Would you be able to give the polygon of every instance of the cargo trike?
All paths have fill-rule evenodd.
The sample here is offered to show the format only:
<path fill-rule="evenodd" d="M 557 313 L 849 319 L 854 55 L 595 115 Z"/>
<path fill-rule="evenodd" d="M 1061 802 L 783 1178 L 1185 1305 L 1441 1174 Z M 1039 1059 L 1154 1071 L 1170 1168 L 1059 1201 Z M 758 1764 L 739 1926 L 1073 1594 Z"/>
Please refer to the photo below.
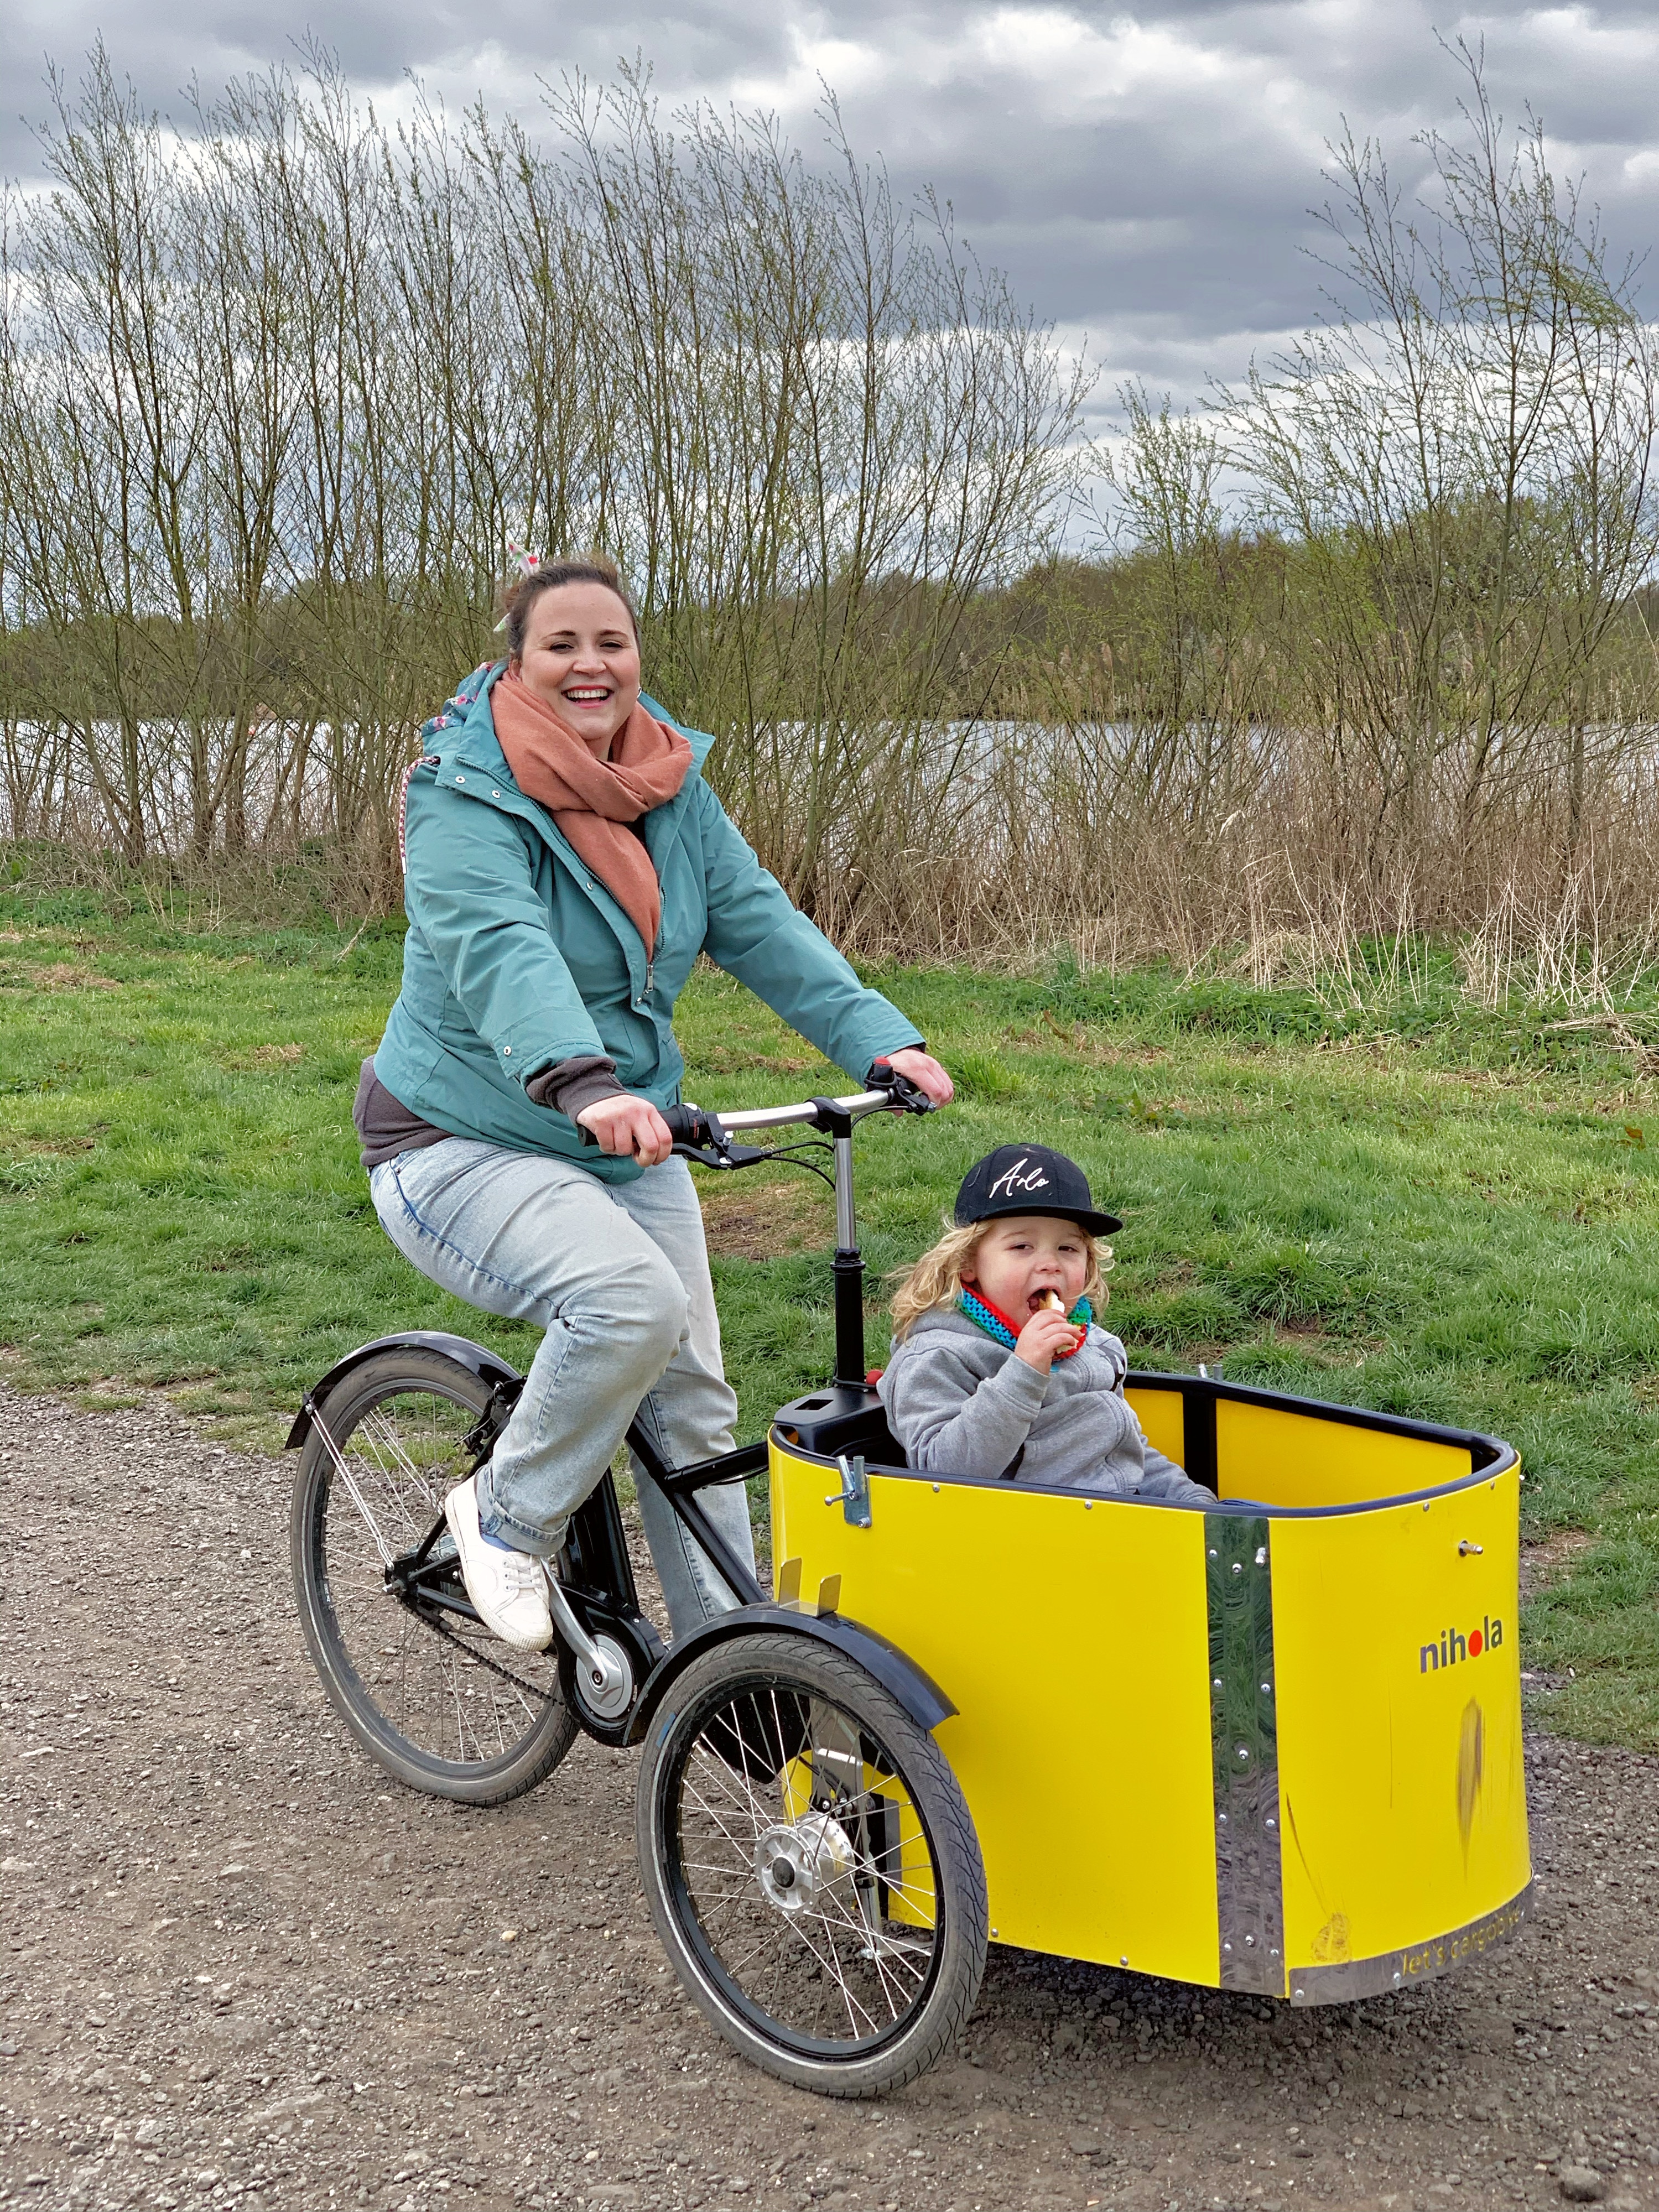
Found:
<path fill-rule="evenodd" d="M 635 1481 L 654 1486 L 730 1586 L 731 1608 L 667 1647 L 641 1610 L 611 1478 L 577 1512 L 551 1580 L 552 1646 L 525 1656 L 491 1638 L 468 1603 L 442 1512 L 446 1491 L 489 1457 L 522 1378 L 485 1346 L 420 1331 L 362 1346 L 316 1383 L 294 1425 L 293 1562 L 305 1635 L 329 1696 L 364 1749 L 409 1787 L 486 1805 L 543 1781 L 580 1734 L 640 1750 L 636 1828 L 640 1871 L 654 1925 L 686 1990 L 738 2051 L 782 2078 L 835 2096 L 873 2095 L 915 2076 L 953 2041 L 973 2008 L 990 1942 L 1310 2006 L 1407 1988 L 1481 1951 L 1520 1923 L 1530 1888 L 1516 1640 L 1519 1462 L 1511 1446 L 1486 1436 L 1199 1376 L 1133 1371 L 1127 1389 L 1148 1437 L 1215 1495 L 1213 1511 L 908 1468 L 866 1376 L 852 1135 L 866 1115 L 927 1108 L 900 1080 L 889 1088 L 737 1114 L 673 1109 L 678 1151 L 718 1174 L 786 1158 L 822 1171 L 836 1191 L 834 1379 L 779 1408 L 766 1441 L 694 1467 L 665 1465 L 641 1421 L 629 1433 Z M 700 1508 L 705 1488 L 769 1476 L 772 1589 L 760 1588 Z"/>

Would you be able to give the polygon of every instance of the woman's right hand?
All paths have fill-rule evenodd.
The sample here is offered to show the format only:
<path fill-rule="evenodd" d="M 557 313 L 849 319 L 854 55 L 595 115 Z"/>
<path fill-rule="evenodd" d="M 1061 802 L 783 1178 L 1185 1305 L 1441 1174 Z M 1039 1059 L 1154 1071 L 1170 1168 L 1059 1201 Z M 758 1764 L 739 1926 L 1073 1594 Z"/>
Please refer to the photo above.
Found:
<path fill-rule="evenodd" d="M 622 1092 L 603 1099 L 580 1110 L 575 1117 L 577 1125 L 588 1132 L 605 1153 L 635 1158 L 645 1167 L 660 1164 L 671 1157 L 674 1139 L 662 1114 L 648 1100 Z"/>

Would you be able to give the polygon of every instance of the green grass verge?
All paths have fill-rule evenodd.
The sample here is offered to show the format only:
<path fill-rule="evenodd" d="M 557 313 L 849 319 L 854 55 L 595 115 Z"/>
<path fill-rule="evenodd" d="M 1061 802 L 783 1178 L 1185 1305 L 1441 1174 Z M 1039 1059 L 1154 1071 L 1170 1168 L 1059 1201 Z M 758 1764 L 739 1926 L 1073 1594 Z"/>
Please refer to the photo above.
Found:
<path fill-rule="evenodd" d="M 996 1141 L 1030 1134 L 1077 1156 L 1104 1203 L 1124 1215 L 1109 1318 L 1143 1365 L 1222 1361 L 1234 1378 L 1498 1431 L 1524 1453 L 1528 1536 L 1588 1535 L 1528 1609 L 1528 1663 L 1563 1680 L 1542 1699 L 1553 1723 L 1586 1736 L 1659 1748 L 1659 1123 L 1649 1084 L 1602 1030 L 1553 1026 L 1547 1012 L 1475 1013 L 1460 1000 L 1450 965 L 1428 962 L 1409 1000 L 1364 988 L 1336 1009 L 1306 994 L 1146 975 L 1094 980 L 1064 968 L 1029 981 L 930 971 L 880 976 L 961 1078 L 960 1105 L 932 1121 L 870 1127 L 860 1136 L 861 1212 L 872 1265 L 891 1268 L 928 1241 L 965 1165 Z M 377 1229 L 348 1122 L 351 1091 L 398 984 L 398 929 L 203 932 L 163 910 L 116 915 L 100 895 L 36 890 L 25 872 L 0 899 L 0 1346 L 12 1380 L 102 1403 L 156 1389 L 240 1437 L 271 1443 L 307 1384 L 352 1343 L 402 1324 L 459 1328 L 527 1362 L 532 1333 L 466 1310 L 412 1273 Z M 729 1364 L 748 1435 L 829 1364 L 828 1201 L 779 1207 L 818 1248 L 715 1261 Z M 714 1106 L 805 1095 L 839 1079 L 728 979 L 704 975 L 682 1002 L 690 1093 Z"/>

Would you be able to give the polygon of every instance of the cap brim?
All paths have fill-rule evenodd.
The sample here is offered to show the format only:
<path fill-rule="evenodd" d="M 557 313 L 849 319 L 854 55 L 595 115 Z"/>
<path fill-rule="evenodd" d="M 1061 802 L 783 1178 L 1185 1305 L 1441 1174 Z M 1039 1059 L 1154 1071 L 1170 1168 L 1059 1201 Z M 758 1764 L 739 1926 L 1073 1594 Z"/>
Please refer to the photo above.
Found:
<path fill-rule="evenodd" d="M 1000 1218 L 1023 1216 L 1059 1218 L 1074 1222 L 1091 1235 L 1099 1237 L 1115 1233 L 1123 1228 L 1122 1220 L 1106 1213 L 1089 1209 L 1050 1206 L 1023 1201 L 1000 1206 L 967 1223 L 958 1222 L 958 1226 L 975 1225 Z"/>
<path fill-rule="evenodd" d="M 1121 1230 L 1124 1224 L 1121 1219 L 1103 1212 L 1091 1212 L 1087 1213 L 1069 1213 L 1055 1217 L 1075 1220 L 1091 1235 L 1098 1237 L 1113 1234 Z"/>

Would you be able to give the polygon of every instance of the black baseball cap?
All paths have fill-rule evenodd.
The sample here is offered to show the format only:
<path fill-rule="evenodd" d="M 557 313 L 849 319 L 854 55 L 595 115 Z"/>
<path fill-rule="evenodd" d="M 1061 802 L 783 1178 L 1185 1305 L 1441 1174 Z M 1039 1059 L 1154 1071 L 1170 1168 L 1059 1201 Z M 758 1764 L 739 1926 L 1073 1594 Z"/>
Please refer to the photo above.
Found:
<path fill-rule="evenodd" d="M 1086 1176 L 1073 1160 L 1037 1145 L 1007 1144 L 975 1163 L 960 1185 L 953 1213 L 957 1226 L 964 1226 L 1006 1216 L 1037 1215 L 1073 1220 L 1091 1235 L 1109 1235 L 1123 1227 L 1120 1219 L 1095 1209 Z"/>

